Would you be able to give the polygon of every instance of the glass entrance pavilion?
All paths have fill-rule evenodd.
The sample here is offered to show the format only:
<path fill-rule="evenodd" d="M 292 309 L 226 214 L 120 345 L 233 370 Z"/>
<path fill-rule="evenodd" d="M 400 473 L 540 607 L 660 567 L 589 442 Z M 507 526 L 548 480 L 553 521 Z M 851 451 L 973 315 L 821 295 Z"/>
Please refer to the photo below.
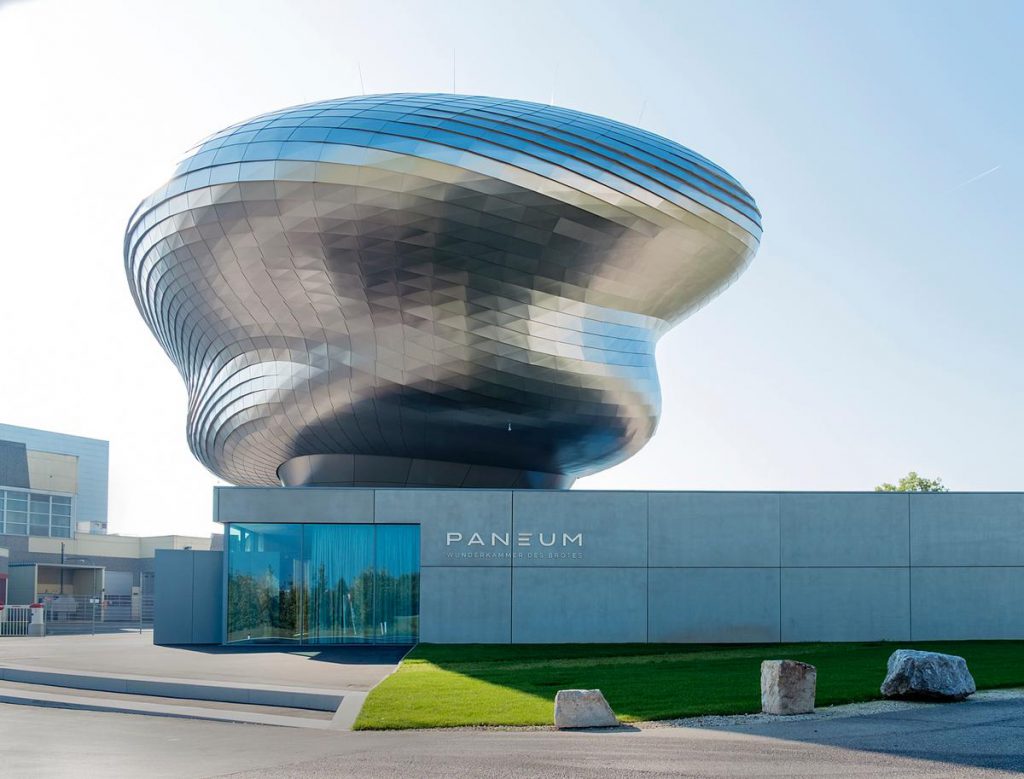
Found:
<path fill-rule="evenodd" d="M 232 643 L 363 643 L 412 644 L 419 638 L 420 527 L 412 524 L 230 524 L 227 533 L 227 642 Z"/>

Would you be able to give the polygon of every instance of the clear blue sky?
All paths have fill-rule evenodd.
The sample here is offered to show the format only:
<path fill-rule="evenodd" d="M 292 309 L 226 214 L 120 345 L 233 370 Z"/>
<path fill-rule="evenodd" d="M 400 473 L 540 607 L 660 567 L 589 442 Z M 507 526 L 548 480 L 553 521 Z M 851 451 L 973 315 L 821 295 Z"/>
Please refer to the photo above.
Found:
<path fill-rule="evenodd" d="M 134 310 L 122 272 L 123 227 L 134 205 L 166 178 L 179 156 L 198 139 L 228 124 L 276 107 L 361 92 L 359 69 L 367 92 L 452 90 L 454 49 L 456 91 L 556 103 L 633 123 L 680 141 L 726 167 L 758 199 L 766 226 L 761 250 L 748 272 L 719 298 L 664 338 L 658 350 L 664 405 L 661 428 L 649 446 L 628 463 L 578 483 L 582 487 L 712 489 L 866 489 L 915 469 L 963 490 L 1022 489 L 1024 414 L 1024 265 L 1017 227 L 1022 198 L 1024 4 L 1016 3 L 814 3 L 388 2 L 76 2 L 0 0 L 0 145 L 5 154 L 0 203 L 0 332 L 4 333 L 0 420 L 111 440 L 111 528 L 123 532 L 208 532 L 211 476 L 193 461 L 184 443 L 185 396 L 180 380 Z"/>

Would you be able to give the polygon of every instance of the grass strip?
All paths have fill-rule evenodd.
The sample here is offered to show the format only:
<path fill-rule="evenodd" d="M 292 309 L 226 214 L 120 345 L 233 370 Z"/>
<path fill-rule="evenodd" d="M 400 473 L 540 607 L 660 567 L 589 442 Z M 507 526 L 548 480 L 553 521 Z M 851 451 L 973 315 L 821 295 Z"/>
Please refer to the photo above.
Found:
<path fill-rule="evenodd" d="M 752 713 L 760 710 L 759 670 L 762 659 L 794 659 L 810 663 L 818 668 L 816 704 L 822 706 L 878 699 L 888 657 L 896 648 L 918 648 L 964 656 L 979 688 L 1024 687 L 1024 641 L 963 641 L 959 642 L 774 644 L 768 645 L 685 645 L 673 644 L 611 645 L 419 645 L 407 656 L 397 671 L 372 690 L 355 725 L 355 729 L 402 729 L 483 725 L 496 726 L 551 725 L 554 696 L 560 688 L 600 688 L 621 721 L 628 722 L 706 715 Z"/>

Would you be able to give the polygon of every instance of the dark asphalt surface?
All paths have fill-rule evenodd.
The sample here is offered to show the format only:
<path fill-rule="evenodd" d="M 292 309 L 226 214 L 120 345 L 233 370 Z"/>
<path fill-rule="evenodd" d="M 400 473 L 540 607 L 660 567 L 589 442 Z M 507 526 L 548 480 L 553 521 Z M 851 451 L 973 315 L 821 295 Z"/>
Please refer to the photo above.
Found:
<path fill-rule="evenodd" d="M 883 776 L 933 777 L 1018 775 L 1024 771 L 1024 696 L 998 700 L 929 706 L 851 717 L 823 718 L 732 724 L 714 728 L 662 727 L 602 732 L 459 730 L 386 733 L 339 733 L 6 705 L 0 705 L 0 762 L 3 777 L 200 777 L 217 776 L 270 777 L 437 777 L 468 776 L 502 777 L 797 776 Z"/>

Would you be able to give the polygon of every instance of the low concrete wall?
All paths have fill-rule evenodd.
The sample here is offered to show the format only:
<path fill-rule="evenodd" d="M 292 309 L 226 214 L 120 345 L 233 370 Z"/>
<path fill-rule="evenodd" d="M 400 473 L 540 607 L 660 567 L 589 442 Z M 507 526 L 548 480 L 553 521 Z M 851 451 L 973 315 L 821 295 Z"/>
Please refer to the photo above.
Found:
<path fill-rule="evenodd" d="M 232 488 L 216 489 L 214 518 L 221 522 L 416 523 L 421 525 L 421 639 L 426 642 L 453 643 L 845 641 L 1024 638 L 1024 494 L 973 494 L 633 492 L 410 489 Z"/>
<path fill-rule="evenodd" d="M 156 550 L 155 556 L 154 643 L 160 645 L 219 644 L 222 639 L 223 591 L 223 553 L 210 551 L 176 550 Z"/>
<path fill-rule="evenodd" d="M 129 675 L 108 675 L 92 673 L 73 673 L 18 666 L 0 666 L 0 680 L 46 686 L 173 698 L 295 708 L 335 712 L 349 691 L 313 692 L 307 689 L 272 685 L 225 684 L 194 680 L 171 679 Z"/>

